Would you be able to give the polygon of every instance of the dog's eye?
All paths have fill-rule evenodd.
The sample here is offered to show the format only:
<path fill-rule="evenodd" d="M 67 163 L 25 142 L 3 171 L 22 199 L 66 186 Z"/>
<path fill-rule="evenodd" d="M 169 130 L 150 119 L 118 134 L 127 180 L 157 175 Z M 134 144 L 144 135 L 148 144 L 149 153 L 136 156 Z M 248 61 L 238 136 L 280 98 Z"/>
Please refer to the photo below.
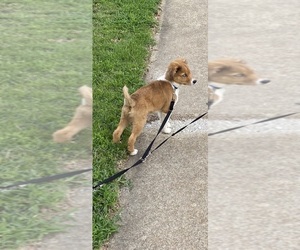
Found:
<path fill-rule="evenodd" d="M 187 75 L 185 73 L 180 76 L 184 77 L 187 77 Z"/>

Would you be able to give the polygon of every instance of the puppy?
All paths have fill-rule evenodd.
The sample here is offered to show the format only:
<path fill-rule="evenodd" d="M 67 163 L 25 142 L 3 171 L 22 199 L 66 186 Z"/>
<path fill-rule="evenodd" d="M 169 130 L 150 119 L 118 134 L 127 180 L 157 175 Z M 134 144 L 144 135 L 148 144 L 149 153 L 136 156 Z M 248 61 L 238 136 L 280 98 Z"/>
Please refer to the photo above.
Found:
<path fill-rule="evenodd" d="M 72 119 L 67 126 L 53 133 L 52 136 L 54 141 L 60 143 L 64 142 L 69 141 L 73 138 L 73 136 L 80 132 L 82 130 L 88 127 L 91 127 L 92 123 L 92 104 L 93 100 L 92 95 L 92 89 L 89 87 L 85 85 L 81 87 L 80 86 L 79 91 L 82 97 L 82 100 L 81 105 L 78 106 Z"/>
<path fill-rule="evenodd" d="M 192 80 L 192 75 L 185 59 L 176 59 L 170 63 L 164 76 L 140 88 L 134 93 L 130 95 L 126 86 L 123 87 L 124 101 L 121 114 L 121 118 L 117 128 L 113 133 L 113 142 L 118 143 L 124 130 L 129 124 L 132 124 L 132 129 L 131 134 L 128 140 L 128 150 L 131 155 L 136 155 L 138 151 L 135 147 L 135 143 L 137 138 L 141 133 L 146 123 L 148 114 L 152 112 L 159 112 L 160 119 L 163 120 L 165 114 L 169 111 L 169 107 L 172 100 L 177 101 L 179 92 L 178 87 L 181 85 L 193 85 L 198 81 L 193 79 Z M 164 128 L 163 132 L 167 133 L 171 132 L 170 124 L 168 122 Z"/>
<path fill-rule="evenodd" d="M 266 84 L 270 82 L 270 80 L 266 79 L 259 78 L 255 73 L 244 61 L 235 59 L 221 59 L 217 60 L 208 62 L 208 82 L 209 86 L 208 91 L 208 100 L 209 108 L 214 105 L 218 104 L 223 98 L 223 94 L 225 90 L 221 91 L 221 87 L 222 88 L 229 85 L 257 85 Z"/>

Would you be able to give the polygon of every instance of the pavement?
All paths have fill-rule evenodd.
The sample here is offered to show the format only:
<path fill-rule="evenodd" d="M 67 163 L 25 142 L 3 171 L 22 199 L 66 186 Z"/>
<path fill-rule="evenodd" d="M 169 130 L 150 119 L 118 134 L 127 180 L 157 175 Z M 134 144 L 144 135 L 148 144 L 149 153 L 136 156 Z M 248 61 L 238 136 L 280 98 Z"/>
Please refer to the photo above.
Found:
<path fill-rule="evenodd" d="M 207 129 L 205 118 L 178 134 L 150 156 L 145 163 L 131 170 L 127 175 L 133 186 L 129 189 L 123 188 L 121 195 L 121 219 L 119 231 L 112 238 L 108 248 L 112 250 L 147 249 L 183 249 L 196 250 L 207 249 L 208 234 L 207 213 Z M 180 90 L 180 96 L 171 119 L 174 131 L 206 111 L 207 91 L 207 0 L 191 0 L 188 5 L 185 1 L 174 0 L 172 1 L 163 1 L 160 29 L 157 35 L 157 45 L 153 50 L 146 80 L 151 81 L 163 75 L 170 61 L 178 57 L 183 57 L 187 59 L 194 77 L 199 81 L 196 85 L 183 87 Z M 140 153 L 129 160 L 124 168 L 132 165 L 141 155 L 153 138 L 159 127 L 158 121 L 153 121 L 147 124 L 142 135 L 138 138 L 137 147 Z M 165 139 L 168 135 L 161 135 L 157 141 Z"/>
<path fill-rule="evenodd" d="M 288 250 L 300 249 L 300 198 L 299 172 L 300 162 L 300 115 L 296 114 L 288 117 L 246 127 L 229 132 L 208 137 L 208 200 L 209 216 L 208 239 L 209 249 L 213 250 L 236 249 L 256 250 L 261 249 Z M 235 1 L 209 0 L 208 56 L 210 60 L 222 57 L 231 57 L 243 59 L 263 77 L 270 79 L 271 83 L 263 86 L 247 87 L 234 86 L 227 89 L 224 95 L 224 101 L 210 110 L 208 126 L 211 133 L 233 127 L 248 124 L 269 118 L 300 111 L 300 87 L 299 82 L 300 76 L 299 69 L 300 63 L 299 28 L 300 1 L 292 0 L 284 2 L 279 0 L 268 0 L 264 1 L 254 0 Z"/>
<path fill-rule="evenodd" d="M 271 79 L 271 84 L 252 87 L 233 86 L 226 89 L 224 101 L 210 110 L 207 123 L 204 119 L 178 135 L 148 158 L 143 165 L 131 171 L 127 176 L 132 181 L 132 188 L 123 190 L 121 196 L 121 227 L 111 240 L 109 249 L 115 250 L 140 249 L 200 249 L 224 250 L 245 249 L 249 250 L 266 249 L 299 249 L 300 243 L 300 201 L 299 176 L 300 156 L 300 118 L 299 114 L 258 124 L 252 123 L 265 119 L 300 111 L 299 64 L 300 59 L 299 32 L 299 20 L 300 2 L 296 0 L 285 2 L 278 0 L 250 0 L 238 1 L 210 0 L 208 10 L 208 60 L 227 57 L 244 59 L 261 77 Z M 181 89 L 180 98 L 172 120 L 173 127 L 178 128 L 197 114 L 205 112 L 207 97 L 206 87 L 207 25 L 207 1 L 174 1 L 163 1 L 160 33 L 157 34 L 158 45 L 153 52 L 147 80 L 155 79 L 163 74 L 168 62 L 178 56 L 183 56 L 188 60 L 196 78 L 201 81 L 198 85 Z M 145 149 L 153 137 L 158 127 L 158 122 L 151 122 L 146 127 L 138 143 L 138 149 Z M 229 128 L 249 124 L 249 126 L 225 133 L 207 136 L 207 132 L 212 133 Z M 128 167 L 137 160 L 138 156 L 127 162 Z"/>

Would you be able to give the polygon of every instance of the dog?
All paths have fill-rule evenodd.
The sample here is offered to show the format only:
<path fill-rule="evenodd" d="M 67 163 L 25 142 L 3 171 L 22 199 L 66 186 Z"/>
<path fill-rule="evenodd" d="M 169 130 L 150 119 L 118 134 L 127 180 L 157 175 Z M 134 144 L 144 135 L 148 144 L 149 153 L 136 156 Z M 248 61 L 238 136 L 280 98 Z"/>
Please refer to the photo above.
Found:
<path fill-rule="evenodd" d="M 221 102 L 223 98 L 224 87 L 230 85 L 257 85 L 266 84 L 270 82 L 270 80 L 266 79 L 259 78 L 255 73 L 243 60 L 235 59 L 221 59 L 217 60 L 208 62 L 208 85 L 209 83 L 208 92 L 208 108 Z"/>
<path fill-rule="evenodd" d="M 120 138 L 125 128 L 130 124 L 132 124 L 132 129 L 131 134 L 128 140 L 128 150 L 131 155 L 135 155 L 139 152 L 135 147 L 135 143 L 137 138 L 141 133 L 146 123 L 148 114 L 154 112 L 158 112 L 161 122 L 163 121 L 165 114 L 169 111 L 169 107 L 172 100 L 176 103 L 178 99 L 179 89 L 177 88 L 181 85 L 192 85 L 196 84 L 197 80 L 193 79 L 186 60 L 181 58 L 175 60 L 170 63 L 164 75 L 158 79 L 142 87 L 132 94 L 130 95 L 126 86 L 123 87 L 124 103 L 122 109 L 120 121 L 117 127 L 113 133 L 113 142 L 116 143 L 120 142 Z M 169 122 L 167 122 L 163 129 L 163 133 L 171 133 L 171 128 Z"/>
<path fill-rule="evenodd" d="M 92 92 L 92 88 L 89 87 L 85 85 L 81 86 L 78 90 L 82 97 L 81 104 L 76 108 L 75 113 L 72 119 L 64 128 L 57 131 L 52 134 L 52 137 L 54 141 L 58 143 L 62 143 L 68 141 L 69 141 L 78 133 L 82 130 L 86 128 L 91 127 L 92 123 L 92 107 L 93 101 Z"/>

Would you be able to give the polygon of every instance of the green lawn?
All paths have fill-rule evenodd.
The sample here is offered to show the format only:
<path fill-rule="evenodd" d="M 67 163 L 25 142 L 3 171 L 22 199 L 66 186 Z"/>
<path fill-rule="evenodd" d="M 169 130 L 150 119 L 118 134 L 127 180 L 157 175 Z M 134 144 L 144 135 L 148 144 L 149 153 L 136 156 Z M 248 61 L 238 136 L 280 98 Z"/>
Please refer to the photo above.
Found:
<path fill-rule="evenodd" d="M 80 99 L 77 89 L 83 84 L 92 85 L 92 7 L 91 1 L 61 0 L 39 1 L 29 0 L 1 0 L 0 7 L 0 32 L 1 36 L 0 51 L 0 77 L 1 81 L 0 90 L 0 143 L 1 187 L 16 182 L 68 171 L 64 166 L 70 162 L 88 158 L 90 154 L 91 131 L 84 131 L 76 137 L 75 143 L 57 144 L 52 142 L 51 134 L 56 130 L 62 128 L 70 119 Z M 62 215 L 68 212 L 61 213 L 61 205 L 69 188 L 74 181 L 68 179 L 40 185 L 32 185 L 19 189 L 7 191 L 0 191 L 0 249 L 15 249 L 22 245 L 37 241 L 50 232 L 55 232 L 62 229 L 61 222 L 67 219 Z M 75 185 L 81 185 L 77 177 Z M 78 170 L 87 166 L 78 166 Z"/>
<path fill-rule="evenodd" d="M 156 26 L 155 15 L 158 9 L 159 0 L 144 0 L 140 1 L 122 0 L 94 0 L 93 9 L 93 94 L 94 98 L 93 123 L 93 173 L 94 183 L 108 177 L 117 171 L 117 165 L 120 160 L 127 157 L 126 147 L 126 143 L 128 136 L 128 130 L 125 131 L 123 143 L 117 144 L 112 144 L 112 134 L 118 123 L 123 102 L 122 88 L 126 83 L 131 93 L 144 84 L 143 77 L 148 63 L 148 59 L 150 55 L 149 49 L 154 43 L 152 35 L 153 30 Z M 96 250 L 107 241 L 110 235 L 118 230 L 116 224 L 118 217 L 118 195 L 119 187 L 124 181 L 117 181 L 102 188 L 98 191 L 94 193 L 93 208 L 93 246 Z"/>

